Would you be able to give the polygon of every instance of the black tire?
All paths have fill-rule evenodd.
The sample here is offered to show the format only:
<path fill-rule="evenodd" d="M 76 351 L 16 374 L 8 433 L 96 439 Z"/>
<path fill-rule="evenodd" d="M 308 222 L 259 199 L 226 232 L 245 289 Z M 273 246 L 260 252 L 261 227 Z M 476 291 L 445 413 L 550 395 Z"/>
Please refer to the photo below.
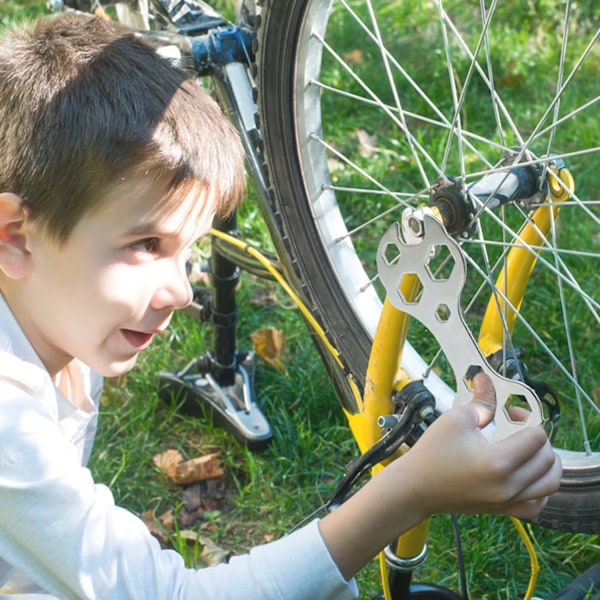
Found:
<path fill-rule="evenodd" d="M 324 327 L 333 344 L 340 350 L 343 361 L 362 386 L 364 380 L 373 330 L 369 323 L 368 309 L 357 310 L 340 278 L 342 269 L 335 265 L 317 220 L 311 200 L 311 180 L 319 176 L 327 186 L 331 181 L 327 168 L 317 175 L 307 167 L 308 142 L 301 137 L 308 134 L 311 114 L 301 108 L 306 96 L 301 83 L 306 68 L 320 68 L 320 49 L 307 50 L 308 32 L 314 24 L 321 33 L 333 0 L 264 0 L 258 30 L 257 79 L 258 110 L 274 210 L 294 272 L 314 314 Z M 600 450 L 594 446 L 590 455 L 578 450 L 563 453 L 564 473 L 561 491 L 550 499 L 538 522 L 547 527 L 571 531 L 600 532 Z M 358 409 L 346 396 L 344 400 L 346 409 L 353 413 Z M 587 358 L 598 367 L 598 354 Z M 599 211 L 590 204 L 593 217 Z M 592 289 L 592 294 L 598 290 L 597 279 Z"/>

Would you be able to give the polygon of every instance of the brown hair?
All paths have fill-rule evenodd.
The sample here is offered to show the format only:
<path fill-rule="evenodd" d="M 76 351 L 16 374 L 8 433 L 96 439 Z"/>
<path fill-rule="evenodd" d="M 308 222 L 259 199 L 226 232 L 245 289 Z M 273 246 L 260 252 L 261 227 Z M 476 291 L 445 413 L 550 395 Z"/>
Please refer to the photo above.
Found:
<path fill-rule="evenodd" d="M 0 192 L 14 192 L 24 199 L 30 217 L 44 227 L 53 239 L 63 243 L 81 217 L 96 206 L 108 186 L 129 174 L 145 175 L 168 183 L 168 189 L 174 192 L 195 182 L 210 189 L 217 214 L 228 215 L 244 193 L 243 151 L 237 135 L 217 105 L 197 84 L 158 55 L 150 44 L 128 30 L 101 19 L 75 15 L 62 15 L 55 18 L 45 18 L 27 26 L 7 32 L 0 43 Z"/>

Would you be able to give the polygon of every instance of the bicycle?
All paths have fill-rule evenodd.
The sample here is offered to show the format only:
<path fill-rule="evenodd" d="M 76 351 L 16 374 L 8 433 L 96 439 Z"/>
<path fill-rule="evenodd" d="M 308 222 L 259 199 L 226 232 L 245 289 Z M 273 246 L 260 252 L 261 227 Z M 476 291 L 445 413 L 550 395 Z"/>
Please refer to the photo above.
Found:
<path fill-rule="evenodd" d="M 405 2 L 377 8 L 368 2 L 309 0 L 240 3 L 240 25 L 233 27 L 203 4 L 162 0 L 153 8 L 143 1 L 117 4 L 118 19 L 151 35 L 196 76 L 210 76 L 217 94 L 239 129 L 247 151 L 251 179 L 272 238 L 280 269 L 324 335 L 317 341 L 362 454 L 377 446 L 377 458 L 358 465 L 349 482 L 396 450 L 402 441 L 411 443 L 430 419 L 469 394 L 469 379 L 476 370 L 485 370 L 507 387 L 501 399 L 530 409 L 533 421 L 546 421 L 565 466 L 563 488 L 548 504 L 538 521 L 545 526 L 573 531 L 600 532 L 600 421 L 593 390 L 598 351 L 592 342 L 600 321 L 597 274 L 592 263 L 598 256 L 598 180 L 592 164 L 600 148 L 572 134 L 590 127 L 598 100 L 590 82 L 600 60 L 592 7 L 586 17 L 567 2 L 560 26 L 566 35 L 554 48 L 541 28 L 523 47 L 506 49 L 493 19 L 522 18 L 497 2 L 447 11 L 440 1 L 409 6 Z M 257 446 L 269 439 L 269 427 L 251 397 L 251 357 L 236 351 L 234 295 L 238 264 L 253 270 L 263 269 L 251 248 L 223 234 L 236 231 L 235 220 L 216 224 L 213 275 L 218 282 L 213 302 L 218 344 L 214 352 L 163 378 L 170 384 L 201 396 L 236 433 Z M 381 557 L 382 571 L 391 563 L 396 576 L 383 579 L 386 597 L 406 597 L 409 574 L 425 553 L 425 525 Z M 528 72 L 512 68 L 529 43 L 535 52 L 556 52 L 557 80 L 553 90 L 527 87 Z M 523 127 L 512 118 L 509 95 L 531 94 L 531 114 Z M 355 116 L 346 133 L 330 130 L 326 115 L 333 110 Z M 369 158 L 376 152 L 388 157 L 385 173 L 370 173 Z M 500 406 L 495 435 L 504 435 L 515 427 Z M 387 31 L 385 13 L 393 8 L 402 14 Z M 101 9 L 100 3 L 72 0 L 74 8 Z M 582 441 L 564 435 L 577 425 L 582 431 Z M 579 241 L 584 251 L 561 246 L 566 231 L 569 245 Z M 370 139 L 368 131 L 377 130 L 386 141 Z M 468 331 L 479 331 L 477 351 Z M 577 399 L 572 413 L 562 397 Z M 406 71 L 410 62 L 422 68 L 413 74 Z M 577 19 L 577 40 L 568 35 Z M 490 102 L 489 110 L 481 107 L 484 94 Z M 564 218 L 575 210 L 582 220 Z M 465 264 L 476 277 L 466 280 Z M 434 89 L 443 78 L 445 85 L 439 93 Z M 451 64 L 441 71 L 440 57 Z M 352 141 L 357 127 L 361 144 Z M 559 303 L 559 318 L 550 312 Z M 403 225 L 388 227 L 400 217 Z M 382 68 L 371 67 L 377 57 Z"/>

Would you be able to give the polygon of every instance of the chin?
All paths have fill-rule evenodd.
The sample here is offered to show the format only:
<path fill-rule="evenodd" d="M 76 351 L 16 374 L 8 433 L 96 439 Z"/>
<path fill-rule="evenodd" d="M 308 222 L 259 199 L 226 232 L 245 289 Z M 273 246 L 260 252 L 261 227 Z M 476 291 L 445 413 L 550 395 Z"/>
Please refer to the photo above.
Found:
<path fill-rule="evenodd" d="M 101 375 L 108 378 L 115 377 L 125 374 L 131 370 L 135 366 L 137 359 L 137 354 L 130 358 L 125 360 L 103 365 L 98 365 L 98 368 L 91 367 Z"/>

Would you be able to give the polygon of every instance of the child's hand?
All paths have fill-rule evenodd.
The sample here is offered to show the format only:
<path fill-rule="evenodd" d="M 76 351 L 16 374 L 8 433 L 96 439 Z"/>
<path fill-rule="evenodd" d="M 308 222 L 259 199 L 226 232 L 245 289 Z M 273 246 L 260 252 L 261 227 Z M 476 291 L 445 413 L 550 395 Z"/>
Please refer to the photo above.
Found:
<path fill-rule="evenodd" d="M 490 423 L 495 413 L 495 396 L 491 380 L 484 374 L 474 378 L 474 399 L 470 404 L 448 410 L 430 427 L 411 450 L 381 471 L 353 496 L 321 521 L 319 527 L 331 554 L 343 575 L 348 578 L 356 573 L 370 558 L 399 535 L 434 513 L 504 513 L 523 518 L 533 518 L 539 513 L 547 497 L 558 489 L 562 467 L 541 427 L 524 429 L 503 440 L 492 443 L 486 440 L 480 430 Z"/>
<path fill-rule="evenodd" d="M 470 404 L 449 410 L 432 425 L 409 453 L 390 467 L 414 471 L 419 496 L 417 500 L 428 514 L 443 512 L 471 513 L 486 512 L 506 513 L 521 518 L 533 518 L 540 512 L 547 496 L 557 491 L 562 470 L 560 459 L 553 451 L 542 427 L 527 428 L 495 443 L 487 442 L 480 430 L 492 421 L 495 411 L 495 395 L 491 380 L 486 375 L 480 374 L 474 378 L 474 399 Z"/>

